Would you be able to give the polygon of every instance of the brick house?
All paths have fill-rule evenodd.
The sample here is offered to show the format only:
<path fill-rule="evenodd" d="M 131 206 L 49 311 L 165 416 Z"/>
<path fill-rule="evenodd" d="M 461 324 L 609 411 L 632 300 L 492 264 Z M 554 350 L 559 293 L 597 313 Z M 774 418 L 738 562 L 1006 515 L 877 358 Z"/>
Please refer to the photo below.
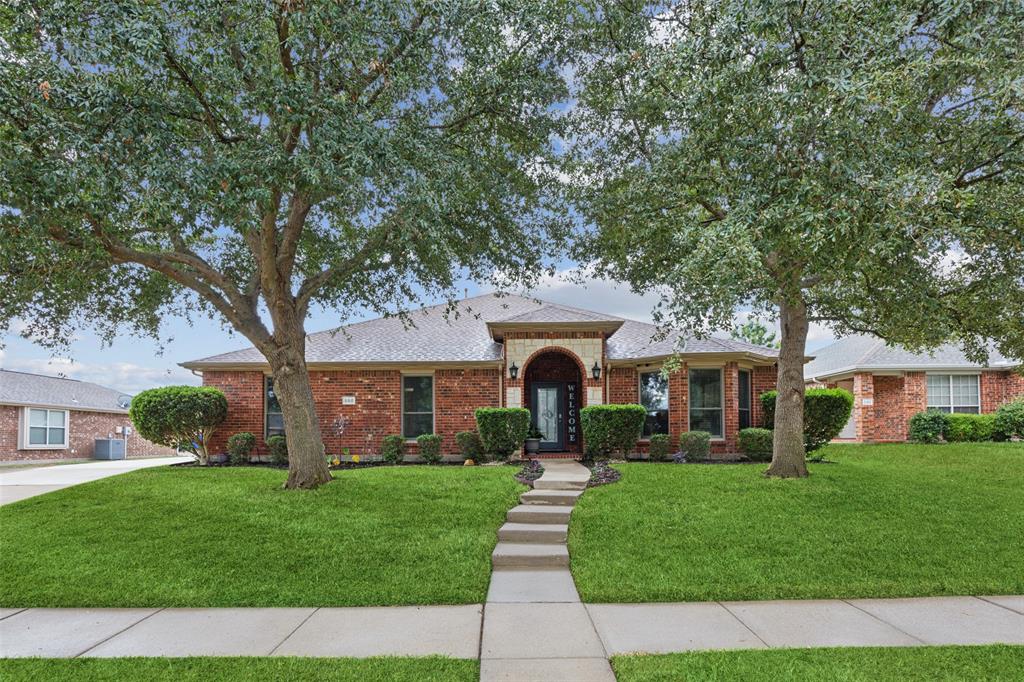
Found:
<path fill-rule="evenodd" d="M 139 436 L 131 426 L 127 407 L 130 397 L 119 391 L 92 383 L 63 378 L 0 369 L 0 461 L 24 461 L 93 458 L 95 439 L 119 438 L 125 441 L 125 450 L 128 457 L 142 457 L 174 454 L 173 449 L 153 444 Z"/>
<path fill-rule="evenodd" d="M 486 406 L 521 406 L 530 409 L 535 423 L 543 433 L 542 452 L 576 456 L 583 452 L 578 410 L 606 402 L 643 404 L 649 412 L 642 434 L 667 433 L 675 440 L 683 430 L 698 429 L 712 432 L 714 452 L 734 452 L 739 428 L 760 423 L 758 394 L 775 386 L 777 351 L 733 340 L 658 338 L 653 325 L 529 298 L 488 294 L 460 301 L 447 315 L 445 304 L 411 312 L 407 322 L 397 318 L 379 318 L 308 336 L 306 353 L 317 410 L 328 454 L 377 454 L 386 434 L 404 434 L 415 454 L 414 437 L 431 432 L 441 435 L 445 456 L 457 456 L 455 433 L 475 429 L 474 410 Z M 183 367 L 202 373 L 204 385 L 222 388 L 229 402 L 229 417 L 212 444 L 212 452 L 222 452 L 230 435 L 244 430 L 256 434 L 261 450 L 267 438 L 284 430 L 267 363 L 255 347 L 184 363 Z M 661 371 L 678 347 L 679 364 L 666 378 Z"/>
<path fill-rule="evenodd" d="M 1017 370 L 1019 363 L 992 353 L 986 366 L 970 361 L 959 346 L 945 345 L 931 353 L 913 353 L 899 346 L 891 346 L 874 336 L 859 335 L 844 338 L 816 352 L 814 359 L 805 366 L 805 378 L 809 384 L 843 388 L 854 394 L 854 413 L 838 439 L 859 442 L 898 442 L 907 440 L 909 420 L 915 413 L 928 409 L 962 413 L 990 413 L 1009 400 L 1024 395 L 1024 377 Z"/>

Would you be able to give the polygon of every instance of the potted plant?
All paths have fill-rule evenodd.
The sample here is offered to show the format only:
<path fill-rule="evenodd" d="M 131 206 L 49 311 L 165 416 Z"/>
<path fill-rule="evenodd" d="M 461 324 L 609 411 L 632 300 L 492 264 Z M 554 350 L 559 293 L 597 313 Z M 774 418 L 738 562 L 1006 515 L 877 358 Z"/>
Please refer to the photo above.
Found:
<path fill-rule="evenodd" d="M 540 443 L 543 435 L 536 426 L 535 424 L 531 424 L 524 443 L 525 447 L 525 451 L 527 455 L 536 455 L 539 451 Z"/>

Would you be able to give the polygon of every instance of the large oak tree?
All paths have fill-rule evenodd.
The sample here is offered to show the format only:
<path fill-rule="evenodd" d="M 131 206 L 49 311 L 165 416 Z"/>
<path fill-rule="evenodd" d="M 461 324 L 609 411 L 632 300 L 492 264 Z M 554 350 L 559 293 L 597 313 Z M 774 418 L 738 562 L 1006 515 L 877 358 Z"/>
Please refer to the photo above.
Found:
<path fill-rule="evenodd" d="M 818 321 L 839 333 L 870 332 L 917 349 L 960 340 L 978 358 L 993 338 L 1004 353 L 1024 358 L 1024 59 L 1024 6 L 1017 2 L 980 3 L 732 0 L 694 0 L 669 3 L 621 2 L 593 3 L 585 14 L 585 46 L 577 66 L 581 100 L 577 132 L 582 206 L 596 227 L 580 248 L 601 270 L 640 289 L 663 291 L 662 323 L 704 334 L 731 327 L 738 306 L 780 318 L 781 342 L 773 460 L 767 474 L 785 477 L 806 476 L 802 429 L 805 348 L 809 324 Z"/>
<path fill-rule="evenodd" d="M 14 1 L 0 9 L 0 333 L 20 318 L 27 334 L 52 346 L 66 345 L 77 326 L 92 325 L 108 337 L 125 332 L 158 335 L 162 316 L 216 315 L 260 349 L 272 369 L 290 446 L 288 488 L 314 487 L 330 479 L 304 357 L 305 319 L 315 305 L 337 310 L 341 320 L 358 308 L 387 313 L 423 292 L 451 297 L 455 279 L 503 273 L 506 285 L 535 276 L 557 221 L 547 190 L 554 125 L 550 107 L 565 95 L 557 37 L 548 30 L 561 25 L 556 3 L 375 0 L 342 3 L 323 0 L 142 1 L 70 0 L 58 3 Z"/>

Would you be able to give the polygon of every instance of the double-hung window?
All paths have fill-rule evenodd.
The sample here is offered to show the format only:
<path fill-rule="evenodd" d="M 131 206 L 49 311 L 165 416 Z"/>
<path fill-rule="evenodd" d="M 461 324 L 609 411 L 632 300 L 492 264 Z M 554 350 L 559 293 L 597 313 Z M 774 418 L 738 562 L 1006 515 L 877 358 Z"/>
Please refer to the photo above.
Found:
<path fill-rule="evenodd" d="M 24 445 L 28 448 L 68 448 L 68 411 L 60 410 L 33 408 L 26 408 Z"/>
<path fill-rule="evenodd" d="M 279 402 L 274 390 L 272 377 L 267 377 L 265 381 L 265 439 L 275 435 L 284 435 L 284 430 L 283 413 Z"/>
<path fill-rule="evenodd" d="M 752 401 L 751 380 L 751 372 L 747 370 L 738 370 L 738 402 L 739 430 L 751 427 L 751 405 Z"/>
<path fill-rule="evenodd" d="M 723 401 L 724 395 L 723 390 L 722 369 L 689 369 L 689 430 L 694 431 L 700 430 L 708 432 L 715 438 L 724 438 L 723 419 L 724 406 Z"/>
<path fill-rule="evenodd" d="M 402 436 L 407 439 L 414 439 L 421 435 L 434 433 L 433 377 L 426 375 L 407 375 L 402 377 Z"/>
<path fill-rule="evenodd" d="M 976 414 L 980 413 L 980 388 L 978 375 L 938 374 L 928 374 L 927 379 L 927 401 L 928 409 L 949 413 L 969 413 Z"/>
<path fill-rule="evenodd" d="M 668 397 L 668 380 L 660 370 L 653 372 L 643 372 L 639 374 L 639 389 L 641 405 L 645 408 L 647 414 L 643 425 L 642 436 L 648 438 L 654 434 L 669 434 Z"/>

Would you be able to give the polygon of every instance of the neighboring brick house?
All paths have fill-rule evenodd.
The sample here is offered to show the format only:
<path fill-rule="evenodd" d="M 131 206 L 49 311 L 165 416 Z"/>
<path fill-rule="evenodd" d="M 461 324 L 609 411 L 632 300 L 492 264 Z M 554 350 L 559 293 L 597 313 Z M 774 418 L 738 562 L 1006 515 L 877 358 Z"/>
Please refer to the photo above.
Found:
<path fill-rule="evenodd" d="M 124 439 L 127 457 L 139 457 L 174 454 L 173 449 L 153 444 L 140 436 L 132 429 L 127 408 L 130 397 L 119 391 L 92 383 L 63 378 L 0 369 L 0 461 L 18 461 L 93 458 L 95 439 Z"/>
<path fill-rule="evenodd" d="M 758 394 L 775 386 L 777 350 L 732 340 L 659 338 L 653 325 L 529 298 L 488 294 L 463 300 L 447 316 L 445 304 L 412 312 L 407 323 L 397 317 L 376 319 L 308 336 L 306 354 L 316 406 L 328 454 L 378 454 L 384 435 L 403 434 L 415 453 L 414 437 L 433 432 L 443 436 L 443 453 L 456 456 L 455 433 L 475 428 L 474 410 L 486 406 L 528 407 L 543 434 L 542 451 L 577 456 L 583 451 L 578 411 L 586 406 L 607 402 L 644 404 L 649 411 L 643 434 L 669 433 L 675 441 L 683 430 L 700 429 L 712 432 L 715 452 L 735 452 L 738 429 L 760 423 Z M 267 437 L 284 430 L 267 363 L 257 349 L 251 348 L 182 364 L 203 374 L 203 384 L 223 389 L 229 401 L 229 417 L 211 444 L 214 452 L 222 451 L 230 434 L 246 430 L 256 434 L 262 451 Z M 675 355 L 681 364 L 666 378 L 660 370 Z"/>
<path fill-rule="evenodd" d="M 838 439 L 862 442 L 880 442 L 905 441 L 908 436 L 909 419 L 916 413 L 928 409 L 966 413 L 992 413 L 999 405 L 1024 394 L 1024 377 L 1018 371 L 1019 363 L 992 352 L 986 366 L 970 361 L 959 346 L 944 345 L 932 353 L 913 353 L 899 346 L 891 346 L 875 336 L 858 335 L 844 338 L 816 352 L 813 360 L 805 365 L 805 378 L 809 384 L 843 388 L 854 394 L 854 413 Z"/>

